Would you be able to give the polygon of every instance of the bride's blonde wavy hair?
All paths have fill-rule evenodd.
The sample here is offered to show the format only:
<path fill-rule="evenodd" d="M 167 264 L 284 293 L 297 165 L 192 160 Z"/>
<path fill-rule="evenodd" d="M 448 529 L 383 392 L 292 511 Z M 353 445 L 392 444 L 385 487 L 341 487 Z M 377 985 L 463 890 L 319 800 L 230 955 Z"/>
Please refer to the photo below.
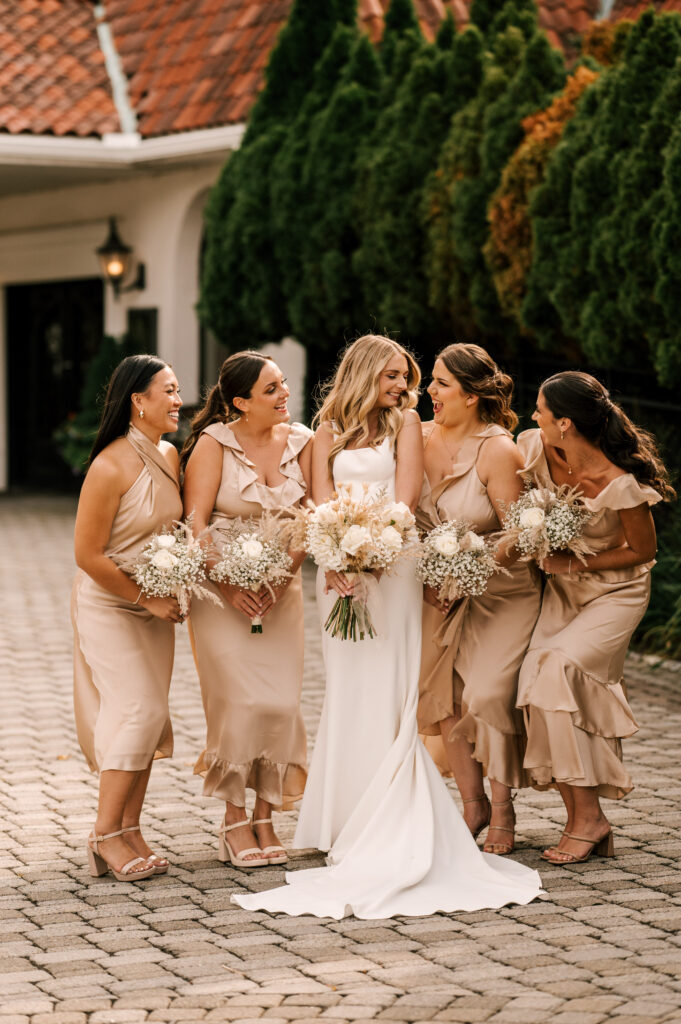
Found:
<path fill-rule="evenodd" d="M 335 439 L 330 451 L 328 462 L 331 469 L 336 455 L 351 444 L 358 448 L 369 442 L 368 418 L 378 400 L 380 375 L 395 355 L 403 356 L 407 362 L 407 388 L 396 406 L 378 410 L 378 427 L 376 435 L 370 442 L 371 446 L 378 446 L 387 437 L 394 441 L 402 427 L 404 410 L 416 407 L 421 373 L 413 356 L 398 343 L 384 336 L 369 334 L 357 339 L 346 348 L 334 376 L 322 389 L 322 404 L 312 421 L 314 427 L 327 423 L 332 426 Z"/>

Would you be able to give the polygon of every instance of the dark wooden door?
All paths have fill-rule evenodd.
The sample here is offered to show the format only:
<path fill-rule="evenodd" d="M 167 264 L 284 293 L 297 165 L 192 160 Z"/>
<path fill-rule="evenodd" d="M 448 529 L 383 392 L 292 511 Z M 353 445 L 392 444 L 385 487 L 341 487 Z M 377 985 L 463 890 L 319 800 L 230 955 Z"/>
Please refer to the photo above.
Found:
<path fill-rule="evenodd" d="M 103 282 L 96 278 L 92 279 L 7 286 L 6 294 L 9 418 L 9 465 L 10 485 L 28 488 L 65 488 L 72 485 L 72 473 L 57 453 L 52 438 L 53 431 L 69 414 L 77 411 L 84 370 L 100 344 L 103 331 Z"/>

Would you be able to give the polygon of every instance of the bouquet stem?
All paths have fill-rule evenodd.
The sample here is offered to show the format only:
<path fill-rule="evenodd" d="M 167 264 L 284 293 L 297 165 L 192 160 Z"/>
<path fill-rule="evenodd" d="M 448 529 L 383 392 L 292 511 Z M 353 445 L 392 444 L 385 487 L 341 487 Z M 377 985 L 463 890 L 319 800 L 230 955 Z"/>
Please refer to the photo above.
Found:
<path fill-rule="evenodd" d="M 342 640 L 352 639 L 353 642 L 364 640 L 366 636 L 372 639 L 376 634 L 366 606 L 357 602 L 353 596 L 342 597 L 338 596 L 325 623 L 325 629 L 333 637 L 338 637 Z"/>
<path fill-rule="evenodd" d="M 251 634 L 263 634 L 262 621 L 259 615 L 251 619 Z"/>

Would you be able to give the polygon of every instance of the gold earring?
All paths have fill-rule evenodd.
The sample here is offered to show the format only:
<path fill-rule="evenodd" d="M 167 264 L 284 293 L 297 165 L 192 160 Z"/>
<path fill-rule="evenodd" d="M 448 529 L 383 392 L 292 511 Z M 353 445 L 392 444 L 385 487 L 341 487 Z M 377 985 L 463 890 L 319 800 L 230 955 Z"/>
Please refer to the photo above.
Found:
<path fill-rule="evenodd" d="M 139 411 L 139 418 L 142 419 L 144 418 L 144 412 L 141 408 Z"/>
<path fill-rule="evenodd" d="M 561 430 L 560 437 L 561 440 L 565 439 L 564 438 L 564 432 L 565 431 Z"/>

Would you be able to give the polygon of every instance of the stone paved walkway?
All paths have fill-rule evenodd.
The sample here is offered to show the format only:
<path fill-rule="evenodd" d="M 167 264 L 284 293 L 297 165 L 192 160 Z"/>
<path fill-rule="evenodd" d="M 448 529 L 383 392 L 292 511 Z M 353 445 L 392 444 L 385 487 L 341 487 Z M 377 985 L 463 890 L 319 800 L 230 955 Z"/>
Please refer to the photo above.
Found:
<path fill-rule="evenodd" d="M 625 746 L 637 789 L 612 810 L 618 858 L 559 869 L 542 863 L 537 853 L 559 833 L 560 803 L 553 794 L 522 793 L 517 800 L 520 861 L 541 869 L 548 898 L 502 911 L 365 922 L 350 918 L 341 922 L 246 913 L 229 902 L 237 888 L 269 887 L 282 877 L 281 868 L 245 877 L 216 861 L 217 804 L 203 798 L 191 765 L 202 744 L 202 709 L 185 629 L 180 632 L 172 698 L 177 754 L 155 766 L 147 805 L 149 834 L 173 862 L 170 874 L 133 886 L 87 876 L 84 841 L 95 815 L 96 781 L 87 771 L 74 734 L 71 704 L 71 636 L 68 616 L 73 502 L 66 499 L 0 499 L 0 752 L 2 763 L 0 786 L 0 1024 L 89 1024 L 190 1021 L 278 1022 L 457 1021 L 648 1024 L 681 1020 L 681 778 L 681 672 L 629 661 L 629 687 L 641 732 Z M 313 735 L 323 695 L 316 625 L 308 603 L 309 646 L 304 701 L 306 720 Z M 288 814 L 281 835 L 290 839 L 296 815 Z M 298 858 L 301 867 L 320 863 L 319 855 Z"/>

